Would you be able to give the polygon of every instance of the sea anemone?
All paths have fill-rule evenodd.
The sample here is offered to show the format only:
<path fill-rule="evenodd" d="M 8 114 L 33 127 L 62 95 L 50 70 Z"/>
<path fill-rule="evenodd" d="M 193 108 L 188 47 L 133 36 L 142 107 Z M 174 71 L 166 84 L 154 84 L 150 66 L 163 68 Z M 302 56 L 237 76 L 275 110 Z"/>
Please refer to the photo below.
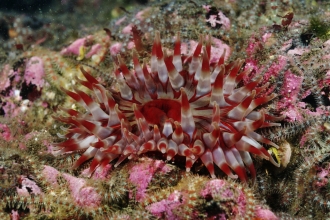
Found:
<path fill-rule="evenodd" d="M 255 132 L 256 129 L 281 125 L 273 122 L 283 119 L 266 113 L 264 109 L 257 111 L 255 109 L 275 98 L 275 94 L 267 96 L 263 95 L 269 83 L 258 87 L 262 79 L 261 75 L 241 87 L 236 88 L 243 78 L 251 73 L 250 69 L 241 70 L 244 61 L 239 59 L 233 62 L 225 64 L 225 51 L 216 63 L 210 63 L 209 58 L 211 54 L 211 40 L 209 36 L 204 47 L 202 35 L 192 57 L 182 56 L 180 51 L 181 45 L 179 33 L 176 38 L 173 54 L 164 51 L 162 47 L 159 32 L 156 32 L 149 66 L 145 59 L 141 67 L 136 50 L 132 52 L 134 70 L 130 71 L 119 54 L 115 67 L 117 89 L 106 90 L 95 78 L 82 68 L 80 69 L 87 80 L 76 80 L 91 91 L 92 96 L 76 88 L 72 91 L 63 89 L 66 93 L 86 109 L 85 113 L 70 109 L 60 108 L 70 116 L 66 117 L 60 116 L 54 118 L 71 125 L 67 128 L 62 128 L 66 133 L 65 135 L 57 134 L 68 140 L 56 144 L 56 153 L 61 154 L 75 151 L 84 152 L 74 165 L 74 169 L 93 157 L 90 167 L 90 174 L 99 166 L 103 167 L 117 158 L 116 167 L 127 158 L 130 159 L 150 151 L 159 151 L 166 155 L 166 159 L 171 161 L 177 154 L 186 158 L 186 170 L 189 171 L 195 162 L 200 159 L 214 179 L 215 175 L 214 164 L 230 177 L 235 178 L 239 177 L 243 182 L 247 180 L 246 167 L 254 180 L 256 174 L 250 153 L 256 154 L 278 166 L 270 154 L 260 143 L 266 144 L 278 148 L 276 144 Z"/>

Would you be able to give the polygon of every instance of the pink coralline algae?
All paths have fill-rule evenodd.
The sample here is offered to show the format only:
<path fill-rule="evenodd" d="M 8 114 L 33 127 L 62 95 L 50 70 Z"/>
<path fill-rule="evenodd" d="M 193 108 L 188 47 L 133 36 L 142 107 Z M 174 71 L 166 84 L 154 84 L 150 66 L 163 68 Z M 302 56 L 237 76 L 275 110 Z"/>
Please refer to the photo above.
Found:
<path fill-rule="evenodd" d="M 16 188 L 18 195 L 22 196 L 26 196 L 26 197 L 30 195 L 30 194 L 39 195 L 43 194 L 42 191 L 38 185 L 33 181 L 27 178 L 28 177 L 21 176 L 20 179 L 21 186 Z"/>
<path fill-rule="evenodd" d="M 88 53 L 87 53 L 85 57 L 88 58 L 89 58 L 96 54 L 101 50 L 102 46 L 100 44 L 96 44 L 94 45 L 93 45 Z"/>
<path fill-rule="evenodd" d="M 6 116 L 14 117 L 20 114 L 25 106 L 24 104 L 26 103 L 22 103 L 22 106 L 21 107 L 16 105 L 15 103 L 9 100 L 8 100 L 5 105 L 2 106 L 2 108 L 4 111 Z"/>
<path fill-rule="evenodd" d="M 146 190 L 155 172 L 160 172 L 164 174 L 170 171 L 172 169 L 162 161 L 157 160 L 155 161 L 148 159 L 146 159 L 146 161 L 140 164 L 136 165 L 131 168 L 129 172 L 130 172 L 129 180 L 137 187 L 136 197 L 135 197 L 137 201 L 143 201 L 146 197 Z"/>
<path fill-rule="evenodd" d="M 62 175 L 64 179 L 68 182 L 69 190 L 70 188 L 70 193 L 72 198 L 75 202 L 78 205 L 85 208 L 98 208 L 101 203 L 101 196 L 96 192 L 95 188 L 86 185 L 86 180 L 82 178 L 78 178 L 66 173 L 63 173 Z M 54 168 L 49 166 L 44 166 L 42 173 L 45 177 L 46 181 L 52 185 L 52 187 L 56 188 L 60 185 L 57 182 L 58 175 L 60 175 L 60 172 Z"/>
<path fill-rule="evenodd" d="M 323 47 L 324 45 L 325 49 L 324 47 L 325 51 L 329 51 L 330 47 L 330 40 L 326 40 L 328 41 L 324 42 Z M 327 53 L 326 55 L 321 58 L 323 59 L 330 59 L 330 53 Z"/>
<path fill-rule="evenodd" d="M 224 180 L 218 179 L 214 180 L 212 180 L 207 183 L 204 188 L 201 192 L 201 195 L 207 200 L 214 200 L 229 199 L 234 201 L 235 205 L 235 207 L 230 207 L 232 210 L 232 214 L 237 217 L 243 217 L 246 213 L 247 200 L 246 197 L 242 191 L 234 188 Z"/>
<path fill-rule="evenodd" d="M 58 176 L 60 172 L 54 168 L 50 166 L 44 166 L 44 170 L 43 168 L 42 173 L 46 178 L 47 182 L 49 182 L 54 188 L 54 186 L 58 186 L 57 180 L 57 176 Z"/>
<path fill-rule="evenodd" d="M 122 43 L 116 42 L 117 43 L 113 43 L 110 48 L 109 51 L 110 49 L 110 54 L 114 56 L 116 56 L 120 52 L 122 47 Z"/>
<path fill-rule="evenodd" d="M 271 77 L 275 78 L 278 77 L 279 72 L 284 69 L 288 61 L 288 58 L 284 56 L 279 56 L 276 62 L 272 63 L 272 65 L 268 68 L 267 69 L 264 75 L 264 81 L 267 82 Z M 263 71 L 264 69 L 264 67 L 263 67 L 258 71 Z"/>
<path fill-rule="evenodd" d="M 110 178 L 109 174 L 112 170 L 112 166 L 113 167 L 111 164 L 107 164 L 102 170 L 101 167 L 98 167 L 92 175 L 91 178 L 95 180 L 108 180 Z M 89 169 L 86 169 L 82 171 L 81 175 L 84 176 L 89 177 L 90 173 L 89 174 Z"/>
<path fill-rule="evenodd" d="M 315 182 L 315 186 L 319 187 L 317 188 L 327 187 L 328 182 L 329 184 L 330 172 L 330 167 L 328 164 L 327 167 L 324 168 L 320 167 L 318 168 L 317 177 L 317 181 Z"/>
<path fill-rule="evenodd" d="M 44 80 L 44 76 L 45 74 L 43 62 L 41 58 L 37 57 L 31 57 L 27 63 L 24 75 L 24 78 L 27 84 L 31 83 L 32 84 L 36 85 L 38 88 L 39 89 L 43 87 L 45 82 Z"/>
<path fill-rule="evenodd" d="M 193 181 L 191 182 L 187 181 L 188 186 L 176 189 L 164 199 L 157 202 L 153 202 L 145 208 L 155 216 L 160 218 L 165 217 L 172 220 L 179 219 L 199 219 L 200 214 L 202 214 L 203 218 L 210 219 L 228 219 L 229 215 L 231 219 L 240 219 L 245 217 L 250 218 L 256 215 L 255 205 L 252 205 L 254 201 L 252 194 L 242 188 L 237 184 L 219 179 L 214 180 L 206 180 L 202 181 L 197 184 Z M 202 202 L 204 208 L 200 207 Z"/>
<path fill-rule="evenodd" d="M 173 212 L 176 208 L 184 204 L 184 201 L 181 193 L 177 191 L 174 191 L 168 198 L 152 204 L 146 207 L 147 210 L 149 211 L 155 216 L 160 218 L 165 215 L 166 216 L 168 220 L 174 220 L 179 219 L 177 215 L 174 213 Z"/>
<path fill-rule="evenodd" d="M 11 78 L 14 74 L 14 71 L 10 68 L 10 64 L 9 66 L 8 64 L 4 66 L 0 73 L 0 91 L 4 91 L 5 90 L 10 86 L 10 76 Z"/>
<path fill-rule="evenodd" d="M 14 220 L 19 220 L 20 218 L 19 213 L 18 215 L 18 211 L 16 211 L 12 210 L 11 215 L 11 219 Z"/>
<path fill-rule="evenodd" d="M 256 218 L 259 219 L 264 220 L 262 219 L 269 220 L 279 220 L 279 219 L 274 213 L 267 209 L 262 209 L 261 207 L 257 207 L 256 211 L 255 212 Z"/>
<path fill-rule="evenodd" d="M 205 21 L 209 22 L 212 27 L 214 27 L 218 24 L 223 25 L 226 30 L 229 30 L 230 28 L 230 22 L 228 18 L 220 11 L 219 11 L 218 15 L 210 15 L 210 18 Z"/>
<path fill-rule="evenodd" d="M 305 53 L 310 51 L 309 49 L 303 48 L 294 48 L 296 49 L 289 50 L 287 54 L 290 55 L 301 55 Z"/>
<path fill-rule="evenodd" d="M 122 33 L 125 34 L 130 35 L 131 33 L 131 29 L 132 31 L 133 24 L 130 24 L 128 25 L 122 29 Z"/>
<path fill-rule="evenodd" d="M 302 120 L 302 116 L 298 109 L 298 97 L 303 79 L 303 77 L 294 75 L 294 74 L 289 71 L 286 71 L 284 77 L 285 75 L 285 78 L 283 86 L 281 92 L 281 94 L 283 97 L 278 104 L 279 109 L 286 109 L 281 113 L 286 116 L 289 121 L 300 121 Z"/>
<path fill-rule="evenodd" d="M 145 14 L 149 13 L 151 9 L 152 8 L 148 7 L 136 13 L 135 18 L 140 20 L 141 21 L 145 20 Z"/>
<path fill-rule="evenodd" d="M 261 42 L 256 39 L 253 37 L 250 38 L 248 46 L 246 50 L 248 57 L 245 62 L 246 62 L 245 69 L 250 69 L 252 70 L 252 74 L 244 79 L 245 83 L 246 82 L 256 75 L 260 74 L 260 73 L 264 72 L 263 77 L 263 83 L 267 83 L 271 78 L 275 79 L 277 78 L 280 71 L 284 69 L 288 62 L 288 58 L 285 56 L 280 55 L 276 57 L 276 62 L 274 62 L 268 67 L 263 66 L 259 66 L 258 61 L 255 57 L 255 56 L 258 52 L 258 50 L 262 49 L 265 45 L 266 41 L 268 40 L 270 36 L 268 35 L 264 35 L 263 37 L 263 41 Z M 276 85 L 270 85 L 270 87 L 267 92 L 267 93 L 271 93 L 274 89 Z"/>
<path fill-rule="evenodd" d="M 9 141 L 13 140 L 12 134 L 8 126 L 9 125 L 3 124 L 0 123 L 0 138 L 6 141 Z"/>
<path fill-rule="evenodd" d="M 223 12 L 219 11 L 217 12 L 219 13 L 210 15 L 208 19 L 206 19 L 206 23 L 207 21 L 211 26 L 212 27 L 216 27 L 217 25 L 217 24 L 224 28 L 224 29 L 228 31 L 230 30 L 230 26 L 231 24 L 229 18 L 224 15 Z M 209 5 L 208 5 L 202 7 L 208 12 L 211 10 L 211 6 Z"/>
<path fill-rule="evenodd" d="M 68 180 L 69 187 L 71 191 L 71 195 L 77 205 L 87 208 L 98 208 L 101 203 L 101 196 L 96 192 L 95 188 L 88 186 L 86 186 L 86 180 L 85 180 L 81 178 L 77 178 L 68 174 L 63 174 L 64 179 Z"/>
<path fill-rule="evenodd" d="M 216 63 L 224 53 L 224 58 L 226 61 L 230 57 L 231 51 L 230 47 L 219 39 L 213 37 L 210 39 L 212 43 L 211 50 L 212 51 L 209 62 L 212 63 Z M 181 52 L 184 54 L 189 54 L 191 57 L 199 43 L 196 41 L 191 40 L 190 42 L 189 40 L 189 44 L 183 43 L 181 45 Z M 191 49 L 188 51 L 189 46 Z"/>

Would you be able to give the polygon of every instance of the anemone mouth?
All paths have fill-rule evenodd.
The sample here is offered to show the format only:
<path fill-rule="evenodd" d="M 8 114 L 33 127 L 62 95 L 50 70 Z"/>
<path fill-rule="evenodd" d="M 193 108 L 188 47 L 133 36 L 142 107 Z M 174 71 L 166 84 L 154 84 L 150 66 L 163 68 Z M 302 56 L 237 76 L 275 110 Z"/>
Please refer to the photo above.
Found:
<path fill-rule="evenodd" d="M 181 122 L 181 104 L 179 101 L 171 99 L 156 99 L 158 100 L 153 100 L 146 103 L 141 106 L 140 111 L 150 125 L 156 125 L 160 128 L 163 128 L 164 124 L 167 119 L 179 122 Z"/>

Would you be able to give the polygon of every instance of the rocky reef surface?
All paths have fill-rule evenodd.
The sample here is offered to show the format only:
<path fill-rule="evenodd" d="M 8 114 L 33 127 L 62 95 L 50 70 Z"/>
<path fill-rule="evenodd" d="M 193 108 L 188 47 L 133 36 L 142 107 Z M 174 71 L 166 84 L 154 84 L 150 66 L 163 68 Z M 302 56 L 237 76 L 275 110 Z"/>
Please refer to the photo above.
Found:
<path fill-rule="evenodd" d="M 39 6 L 39 1 L 25 5 L 1 5 L 0 17 L 0 219 L 325 219 L 330 218 L 330 154 L 330 99 L 330 4 L 326 1 L 272 0 L 184 1 L 153 1 L 64 0 Z"/>

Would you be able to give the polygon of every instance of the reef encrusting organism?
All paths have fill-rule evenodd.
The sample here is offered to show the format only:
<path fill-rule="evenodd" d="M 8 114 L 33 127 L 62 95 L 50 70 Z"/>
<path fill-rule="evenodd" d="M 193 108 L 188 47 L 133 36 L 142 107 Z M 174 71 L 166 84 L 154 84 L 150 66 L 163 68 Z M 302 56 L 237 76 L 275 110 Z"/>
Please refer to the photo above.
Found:
<path fill-rule="evenodd" d="M 214 163 L 231 178 L 238 178 L 231 170 L 235 172 L 242 181 L 247 181 L 246 166 L 254 179 L 256 174 L 250 153 L 256 154 L 278 165 L 264 147 L 259 142 L 278 148 L 276 144 L 255 132 L 256 129 L 281 125 L 273 122 L 283 118 L 270 115 L 264 110 L 256 111 L 255 109 L 275 98 L 275 94 L 267 96 L 263 93 L 269 84 L 259 85 L 263 76 L 257 76 L 252 80 L 241 87 L 237 87 L 243 78 L 250 74 L 250 69 L 240 70 L 245 61 L 239 60 L 229 63 L 225 63 L 225 52 L 221 55 L 216 63 L 210 63 L 209 59 L 212 55 L 210 36 L 206 40 L 204 47 L 202 35 L 192 57 L 181 56 L 180 48 L 181 44 L 179 35 L 177 35 L 173 54 L 169 54 L 162 46 L 159 34 L 156 32 L 150 63 L 150 69 L 145 60 L 141 67 L 137 53 L 133 50 L 133 57 L 134 71 L 130 71 L 119 55 L 115 73 L 119 90 L 112 89 L 108 91 L 92 76 L 82 68 L 86 81 L 77 79 L 78 82 L 93 92 L 93 97 L 78 89 L 64 91 L 86 109 L 87 113 L 81 113 L 75 110 L 61 108 L 69 117 L 60 116 L 55 118 L 71 126 L 63 129 L 66 135 L 58 135 L 68 139 L 63 142 L 57 144 L 57 154 L 75 151 L 80 151 L 84 152 L 74 165 L 75 169 L 89 159 L 93 158 L 90 168 L 90 174 L 99 166 L 103 167 L 113 160 L 118 159 L 115 168 L 124 160 L 151 151 L 159 151 L 166 155 L 166 160 L 171 160 L 177 155 L 185 157 L 187 172 L 199 158 L 214 178 L 215 176 Z"/>

